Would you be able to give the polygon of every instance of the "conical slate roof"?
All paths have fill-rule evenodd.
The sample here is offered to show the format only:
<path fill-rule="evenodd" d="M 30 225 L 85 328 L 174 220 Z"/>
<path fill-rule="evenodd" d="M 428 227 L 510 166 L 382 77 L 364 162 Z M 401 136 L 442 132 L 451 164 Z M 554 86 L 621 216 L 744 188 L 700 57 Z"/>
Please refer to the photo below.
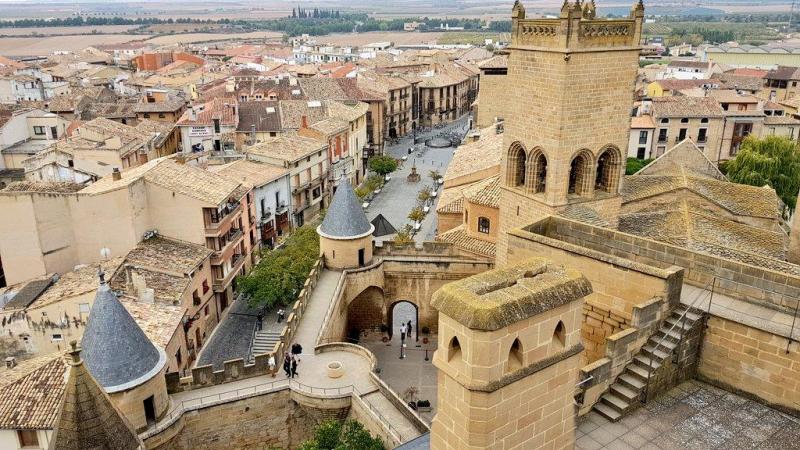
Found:
<path fill-rule="evenodd" d="M 150 379 L 164 367 L 166 360 L 164 352 L 156 348 L 103 280 L 101 274 L 101 284 L 96 295 L 82 340 L 83 358 L 90 372 L 104 388 L 109 393 L 130 389 Z"/>
<path fill-rule="evenodd" d="M 87 370 L 80 358 L 80 352 L 77 348 L 77 343 L 73 340 L 72 360 L 66 382 L 64 395 L 54 427 L 53 435 L 49 446 L 49 450 L 131 450 L 145 448 L 131 425 L 114 406 L 106 394 Z"/>
<path fill-rule="evenodd" d="M 379 214 L 372 220 L 371 224 L 375 227 L 374 230 L 373 235 L 377 237 L 398 233 L 394 226 L 381 214 Z"/>
<path fill-rule="evenodd" d="M 319 229 L 319 231 L 329 237 L 338 238 L 345 238 L 358 236 L 371 233 L 372 227 L 363 211 L 358 199 L 353 190 L 348 180 L 343 178 L 338 187 L 325 217 Z"/>

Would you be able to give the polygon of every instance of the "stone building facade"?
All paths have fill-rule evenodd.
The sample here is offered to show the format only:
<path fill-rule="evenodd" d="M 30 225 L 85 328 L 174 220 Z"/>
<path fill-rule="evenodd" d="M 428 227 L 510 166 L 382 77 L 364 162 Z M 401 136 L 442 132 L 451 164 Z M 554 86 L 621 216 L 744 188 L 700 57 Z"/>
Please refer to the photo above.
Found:
<path fill-rule="evenodd" d="M 622 151 L 627 148 L 634 84 L 637 72 L 644 7 L 640 2 L 632 9 L 630 17 L 611 21 L 596 19 L 594 12 L 578 3 L 565 3 L 558 19 L 527 19 L 523 5 L 516 3 L 512 15 L 512 40 L 508 62 L 508 86 L 521 86 L 523 91 L 507 100 L 508 117 L 505 124 L 503 162 L 501 166 L 502 188 L 500 214 L 501 232 L 498 242 L 498 263 L 503 264 L 507 241 L 503 233 L 549 214 L 555 214 L 569 207 L 591 207 L 611 224 L 615 224 L 621 201 L 619 191 L 624 161 Z"/>

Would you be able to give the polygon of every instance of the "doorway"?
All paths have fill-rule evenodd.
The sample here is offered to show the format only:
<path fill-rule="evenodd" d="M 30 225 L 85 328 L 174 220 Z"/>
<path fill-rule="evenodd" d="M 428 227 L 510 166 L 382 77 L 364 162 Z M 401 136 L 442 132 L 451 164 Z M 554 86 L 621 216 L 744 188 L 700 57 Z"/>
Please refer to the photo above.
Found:
<path fill-rule="evenodd" d="M 366 249 L 362 248 L 358 250 L 358 263 L 359 267 L 363 267 L 365 264 L 365 250 Z"/>
<path fill-rule="evenodd" d="M 389 335 L 390 340 L 395 334 L 400 338 L 401 326 L 410 322 L 412 326 L 411 334 L 415 340 L 419 340 L 419 315 L 417 305 L 409 301 L 404 300 L 394 303 L 389 309 L 387 322 Z"/>
<path fill-rule="evenodd" d="M 156 415 L 154 403 L 154 396 L 150 396 L 143 401 L 145 416 L 148 425 L 156 423 Z"/>

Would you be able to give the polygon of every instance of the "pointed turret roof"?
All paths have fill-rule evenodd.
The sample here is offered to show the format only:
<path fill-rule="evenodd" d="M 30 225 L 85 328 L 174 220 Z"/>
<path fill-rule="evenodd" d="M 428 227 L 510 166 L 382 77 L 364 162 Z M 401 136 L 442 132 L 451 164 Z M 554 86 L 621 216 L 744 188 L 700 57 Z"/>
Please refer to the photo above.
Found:
<path fill-rule="evenodd" d="M 348 180 L 344 177 L 340 182 L 329 208 L 323 221 L 318 230 L 322 234 L 330 238 L 352 238 L 371 233 L 373 229 L 362 209 L 361 205 Z"/>
<path fill-rule="evenodd" d="M 154 377 L 166 365 L 166 354 L 149 340 L 130 314 L 105 282 L 101 273 L 101 280 L 82 340 L 83 354 L 86 365 L 91 373 L 109 394 L 130 389 L 143 383 Z"/>
<path fill-rule="evenodd" d="M 54 428 L 54 432 L 49 446 L 49 450 L 131 450 L 145 448 L 131 425 L 115 407 L 107 395 L 88 371 L 80 358 L 80 351 L 77 347 L 77 342 L 72 341 L 71 361 L 63 398 Z"/>

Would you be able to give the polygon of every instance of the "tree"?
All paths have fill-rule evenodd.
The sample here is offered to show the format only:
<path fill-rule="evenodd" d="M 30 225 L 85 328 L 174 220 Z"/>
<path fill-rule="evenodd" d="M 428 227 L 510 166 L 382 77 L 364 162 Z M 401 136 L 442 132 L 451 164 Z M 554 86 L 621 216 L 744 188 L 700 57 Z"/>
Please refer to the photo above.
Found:
<path fill-rule="evenodd" d="M 413 221 L 416 222 L 420 222 L 425 219 L 425 214 L 423 210 L 418 207 L 416 207 L 412 209 L 408 215 L 408 219 Z"/>
<path fill-rule="evenodd" d="M 652 159 L 627 158 L 626 163 L 626 175 L 633 175 L 644 167 L 652 161 Z"/>
<path fill-rule="evenodd" d="M 319 255 L 319 239 L 315 229 L 308 224 L 295 230 L 289 235 L 284 245 L 277 249 L 267 251 L 257 266 L 253 268 L 249 274 L 237 280 L 237 286 L 241 292 L 249 297 L 249 303 L 253 306 L 265 305 L 269 306 L 280 305 L 287 305 L 294 301 Z"/>
<path fill-rule="evenodd" d="M 773 188 L 791 213 L 796 207 L 797 196 L 800 189 L 800 150 L 798 143 L 785 137 L 769 136 L 763 139 L 759 139 L 753 136 L 748 136 L 742 143 L 735 159 L 727 164 L 727 175 L 730 181 L 759 187 L 767 185 Z"/>
<path fill-rule="evenodd" d="M 432 179 L 435 187 L 437 185 L 438 181 L 441 177 L 441 175 L 439 171 L 434 169 L 435 170 L 430 170 L 429 175 Z"/>
<path fill-rule="evenodd" d="M 419 191 L 418 196 L 418 200 L 423 204 L 425 204 L 431 197 L 431 188 L 427 186 L 425 187 Z"/>
<path fill-rule="evenodd" d="M 393 240 L 394 243 L 401 244 L 409 243 L 413 241 L 412 236 L 412 228 L 410 224 L 405 224 L 402 228 L 397 231 Z"/>
<path fill-rule="evenodd" d="M 384 446 L 380 439 L 371 435 L 362 424 L 354 420 L 350 419 L 343 422 L 332 420 L 324 422 L 315 428 L 313 438 L 302 443 L 299 448 L 302 450 L 383 450 Z"/>
<path fill-rule="evenodd" d="M 397 161 L 393 158 L 389 156 L 385 155 L 381 155 L 373 157 L 369 161 L 369 168 L 380 175 L 384 176 L 395 171 L 397 168 Z"/>

